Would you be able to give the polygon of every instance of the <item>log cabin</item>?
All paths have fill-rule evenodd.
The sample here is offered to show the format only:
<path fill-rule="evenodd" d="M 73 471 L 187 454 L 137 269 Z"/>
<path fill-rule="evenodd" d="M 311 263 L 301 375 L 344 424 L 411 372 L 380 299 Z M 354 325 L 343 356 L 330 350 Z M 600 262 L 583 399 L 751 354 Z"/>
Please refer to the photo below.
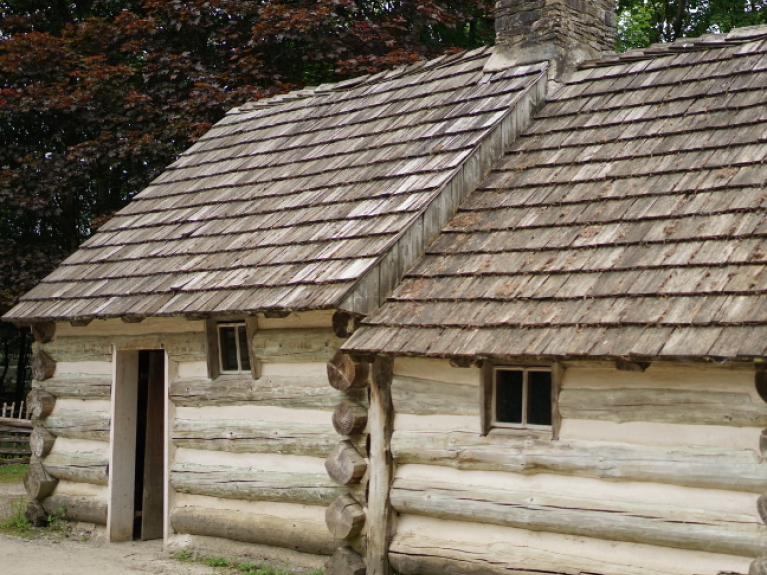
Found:
<path fill-rule="evenodd" d="M 35 337 L 33 461 L 25 481 L 34 515 L 64 508 L 68 519 L 104 524 L 109 541 L 163 538 L 167 547 L 224 550 L 339 575 L 440 574 L 674 575 L 767 574 L 767 364 L 765 206 L 767 195 L 767 27 L 754 27 L 612 55 L 615 27 L 614 0 L 500 0 L 495 46 L 252 103 L 233 110 L 3 318 L 32 328 Z"/>

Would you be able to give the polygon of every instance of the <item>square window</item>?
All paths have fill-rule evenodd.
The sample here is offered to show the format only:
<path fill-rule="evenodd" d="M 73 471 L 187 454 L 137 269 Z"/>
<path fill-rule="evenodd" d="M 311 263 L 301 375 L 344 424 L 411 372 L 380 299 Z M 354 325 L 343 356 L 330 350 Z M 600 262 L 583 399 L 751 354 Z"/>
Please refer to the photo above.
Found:
<path fill-rule="evenodd" d="M 552 390 L 552 373 L 550 369 L 536 368 L 494 368 L 493 372 L 492 391 L 492 425 L 496 427 L 551 427 L 553 419 Z"/>
<path fill-rule="evenodd" d="M 232 323 L 228 324 L 218 324 L 219 355 L 220 369 L 221 373 L 238 373 L 249 372 L 251 369 L 248 348 L 247 335 L 246 328 L 244 323 Z"/>

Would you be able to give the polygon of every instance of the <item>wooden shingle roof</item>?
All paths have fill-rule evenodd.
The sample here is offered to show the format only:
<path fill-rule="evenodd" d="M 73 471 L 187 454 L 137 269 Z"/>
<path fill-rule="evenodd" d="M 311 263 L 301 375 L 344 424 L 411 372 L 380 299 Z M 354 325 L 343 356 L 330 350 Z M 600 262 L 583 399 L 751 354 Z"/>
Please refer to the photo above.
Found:
<path fill-rule="evenodd" d="M 554 95 L 515 144 L 461 208 L 386 303 L 344 347 L 357 352 L 446 356 L 524 357 L 669 357 L 754 358 L 767 354 L 767 27 L 755 27 L 615 56 L 583 67 Z"/>
<path fill-rule="evenodd" d="M 543 93 L 546 65 L 520 67 L 492 74 L 482 72 L 491 50 L 485 48 L 380 74 L 316 88 L 242 106 L 226 116 L 38 286 L 25 295 L 4 319 L 20 322 L 72 319 L 193 314 L 232 314 L 246 311 L 327 309 L 337 307 L 368 275 L 377 274 L 376 266 L 432 204 L 453 193 L 450 184 L 475 157 L 483 141 L 501 126 L 529 91 Z M 431 240 L 462 198 L 457 197 L 431 235 Z M 379 305 L 380 299 L 372 297 L 360 305 Z M 492 164 L 484 157 L 484 171 Z"/>

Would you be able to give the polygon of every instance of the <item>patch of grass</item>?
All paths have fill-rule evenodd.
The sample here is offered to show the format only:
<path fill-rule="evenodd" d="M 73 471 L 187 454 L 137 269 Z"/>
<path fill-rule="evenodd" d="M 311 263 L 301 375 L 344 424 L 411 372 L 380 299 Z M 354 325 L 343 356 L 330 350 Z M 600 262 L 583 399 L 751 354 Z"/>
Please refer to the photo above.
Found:
<path fill-rule="evenodd" d="M 0 531 L 7 534 L 25 537 L 44 535 L 54 535 L 62 537 L 68 534 L 70 530 L 70 523 L 64 519 L 65 515 L 65 508 L 63 505 L 59 510 L 47 516 L 48 524 L 46 527 L 34 527 L 30 521 L 26 518 L 25 514 L 27 506 L 27 501 L 21 496 L 17 501 L 10 503 L 11 513 L 11 518 L 0 524 Z"/>
<path fill-rule="evenodd" d="M 28 464 L 4 464 L 0 466 L 0 483 L 21 483 L 28 468 Z"/>
<path fill-rule="evenodd" d="M 204 556 L 199 553 L 194 553 L 189 550 L 182 550 L 172 554 L 173 559 L 183 562 L 195 562 L 202 563 L 214 568 L 226 569 L 230 572 L 240 575 L 293 575 L 291 572 L 263 565 L 255 565 L 248 561 L 242 562 L 228 559 L 218 556 Z M 306 575 L 324 575 L 321 570 L 311 572 Z"/>
<path fill-rule="evenodd" d="M 21 536 L 27 535 L 32 532 L 33 527 L 30 521 L 25 516 L 26 502 L 22 496 L 19 500 L 10 504 L 12 514 L 10 518 L 4 522 L 0 524 L 0 531 Z"/>

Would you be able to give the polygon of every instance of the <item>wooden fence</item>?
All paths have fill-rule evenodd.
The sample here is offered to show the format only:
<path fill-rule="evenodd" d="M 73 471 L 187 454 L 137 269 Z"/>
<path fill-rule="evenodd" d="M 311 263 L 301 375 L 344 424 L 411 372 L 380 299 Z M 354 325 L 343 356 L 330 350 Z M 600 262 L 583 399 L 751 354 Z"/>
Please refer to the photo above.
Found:
<path fill-rule="evenodd" d="M 9 406 L 4 402 L 0 411 L 0 464 L 11 463 L 28 463 L 31 455 L 30 446 L 30 437 L 33 425 L 30 419 L 29 409 L 25 410 L 24 401 L 20 404 L 17 411 L 15 402 Z"/>

